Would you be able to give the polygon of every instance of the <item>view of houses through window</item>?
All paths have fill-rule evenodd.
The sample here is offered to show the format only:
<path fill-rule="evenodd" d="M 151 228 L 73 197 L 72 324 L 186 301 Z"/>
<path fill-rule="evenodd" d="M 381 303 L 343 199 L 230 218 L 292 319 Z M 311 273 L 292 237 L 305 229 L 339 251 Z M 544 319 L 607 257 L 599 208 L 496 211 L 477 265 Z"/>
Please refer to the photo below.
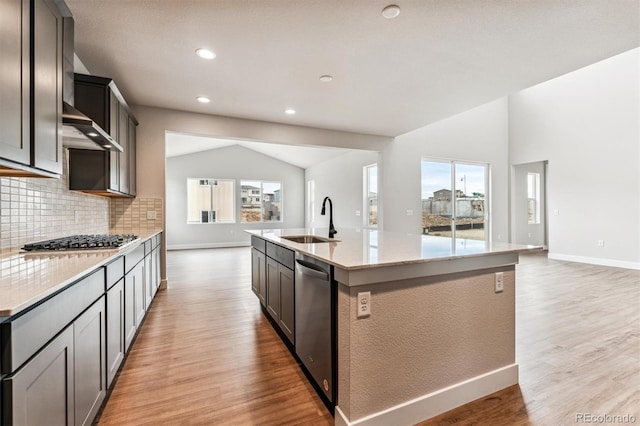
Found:
<path fill-rule="evenodd" d="M 365 206 L 365 226 L 377 226 L 378 221 L 377 208 L 378 189 L 377 188 L 377 164 L 375 164 L 364 167 L 364 184 Z"/>
<path fill-rule="evenodd" d="M 441 161 L 422 160 L 422 221 L 421 232 L 425 234 L 479 240 L 486 240 L 486 223 L 488 223 L 488 213 L 486 209 L 487 191 L 487 174 L 488 164 L 472 164 L 453 161 Z"/>
<path fill-rule="evenodd" d="M 235 184 L 234 180 L 223 179 L 201 178 L 187 178 L 187 223 L 235 223 Z"/>
<path fill-rule="evenodd" d="M 282 220 L 281 214 L 282 202 L 282 186 L 280 182 L 252 181 L 241 180 L 241 222 L 269 222 L 273 221 L 277 222 Z"/>

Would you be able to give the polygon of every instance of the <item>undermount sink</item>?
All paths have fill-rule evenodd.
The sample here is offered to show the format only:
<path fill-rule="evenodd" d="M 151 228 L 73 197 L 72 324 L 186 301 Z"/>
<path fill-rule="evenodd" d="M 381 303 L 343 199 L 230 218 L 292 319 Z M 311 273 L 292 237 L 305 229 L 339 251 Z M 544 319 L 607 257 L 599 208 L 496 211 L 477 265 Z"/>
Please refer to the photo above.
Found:
<path fill-rule="evenodd" d="M 340 241 L 338 240 L 312 235 L 299 235 L 297 236 L 281 236 L 280 238 L 297 243 L 306 244 L 320 243 L 335 242 Z"/>

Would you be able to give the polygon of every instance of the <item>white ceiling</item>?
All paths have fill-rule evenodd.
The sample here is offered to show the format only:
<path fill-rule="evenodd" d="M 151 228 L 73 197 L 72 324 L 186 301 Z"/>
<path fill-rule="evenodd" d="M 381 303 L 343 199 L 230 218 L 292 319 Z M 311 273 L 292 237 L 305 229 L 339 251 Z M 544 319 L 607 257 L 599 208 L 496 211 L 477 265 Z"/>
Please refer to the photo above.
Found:
<path fill-rule="evenodd" d="M 333 148 L 289 145 L 283 145 L 227 139 L 213 138 L 204 136 L 167 132 L 165 140 L 166 144 L 165 153 L 166 157 L 173 157 L 235 145 L 238 145 L 302 168 L 306 168 L 345 154 L 351 150 L 339 148 Z"/>
<path fill-rule="evenodd" d="M 113 77 L 129 103 L 388 136 L 395 136 L 639 46 L 639 0 L 396 0 L 403 12 L 394 20 L 383 19 L 380 11 L 393 0 L 66 0 L 76 21 L 76 53 L 93 74 Z M 210 47 L 218 56 L 212 61 L 204 61 L 193 54 L 197 47 Z M 204 106 L 194 100 L 199 95 L 208 95 L 213 102 Z M 332 74 L 335 80 L 327 84 L 318 81 L 321 74 Z M 299 112 L 289 117 L 282 112 L 291 107 Z"/>

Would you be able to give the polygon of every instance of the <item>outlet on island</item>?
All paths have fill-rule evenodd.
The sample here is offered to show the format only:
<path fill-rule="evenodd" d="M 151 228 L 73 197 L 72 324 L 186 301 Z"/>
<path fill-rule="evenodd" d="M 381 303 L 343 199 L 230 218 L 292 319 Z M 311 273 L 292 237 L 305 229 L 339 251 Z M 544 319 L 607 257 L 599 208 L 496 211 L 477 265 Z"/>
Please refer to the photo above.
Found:
<path fill-rule="evenodd" d="M 495 293 L 498 293 L 503 292 L 504 288 L 504 273 L 502 272 L 496 272 L 495 275 L 494 285 L 494 289 Z"/>
<path fill-rule="evenodd" d="M 368 317 L 371 313 L 371 292 L 359 292 L 357 295 L 357 318 L 361 318 Z"/>

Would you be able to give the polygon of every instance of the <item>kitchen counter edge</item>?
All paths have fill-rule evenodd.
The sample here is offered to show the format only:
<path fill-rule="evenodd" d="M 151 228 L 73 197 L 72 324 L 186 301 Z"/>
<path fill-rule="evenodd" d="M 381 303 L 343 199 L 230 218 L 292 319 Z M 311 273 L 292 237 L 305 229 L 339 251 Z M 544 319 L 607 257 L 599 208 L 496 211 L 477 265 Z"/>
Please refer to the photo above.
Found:
<path fill-rule="evenodd" d="M 121 249 L 107 250 L 102 251 L 106 256 L 97 260 L 94 264 L 88 265 L 83 269 L 79 271 L 75 271 L 68 276 L 34 296 L 30 296 L 25 300 L 11 306 L 2 306 L 0 301 L 0 323 L 46 300 L 80 280 L 93 272 L 97 269 L 109 263 L 119 257 L 131 252 L 150 239 L 162 233 L 163 229 L 145 232 L 139 232 L 138 239 L 126 245 L 126 247 Z M 10 258 L 19 261 L 26 256 L 37 256 L 36 254 L 14 251 L 0 256 L 0 260 L 3 262 Z M 7 300 L 2 297 L 2 291 L 0 291 L 0 300 Z M 89 250 L 86 254 L 90 254 Z M 54 254 L 54 252 L 47 254 Z"/>

